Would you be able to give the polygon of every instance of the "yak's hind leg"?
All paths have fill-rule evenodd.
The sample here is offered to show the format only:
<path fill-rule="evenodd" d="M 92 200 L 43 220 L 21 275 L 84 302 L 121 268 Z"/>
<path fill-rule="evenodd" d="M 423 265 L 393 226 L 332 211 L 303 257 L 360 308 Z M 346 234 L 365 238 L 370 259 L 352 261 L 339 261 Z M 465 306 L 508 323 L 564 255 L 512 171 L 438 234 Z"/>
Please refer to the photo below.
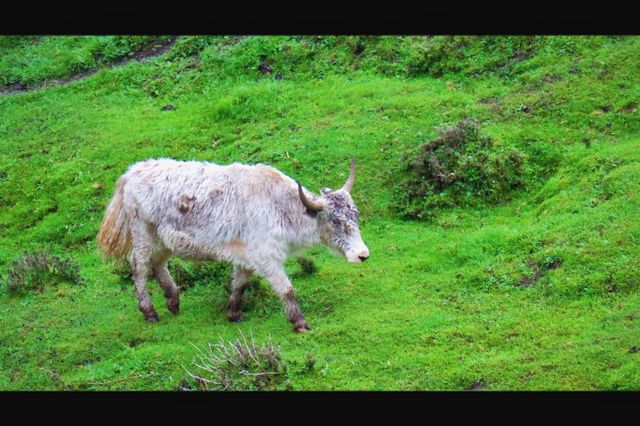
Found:
<path fill-rule="evenodd" d="M 234 266 L 232 285 L 232 291 L 227 306 L 228 309 L 227 316 L 230 322 L 242 322 L 242 312 L 241 308 L 242 302 L 242 295 L 248 284 L 253 271 L 238 266 Z"/>
<path fill-rule="evenodd" d="M 153 306 L 146 287 L 147 280 L 151 271 L 151 260 L 153 255 L 155 242 L 155 237 L 154 233 L 150 231 L 144 222 L 137 220 L 132 223 L 130 228 L 132 241 L 132 250 L 129 258 L 132 269 L 133 278 L 135 283 L 135 292 L 138 302 L 140 311 L 142 312 L 146 321 L 151 322 L 157 322 L 159 319 L 158 315 Z"/>
<path fill-rule="evenodd" d="M 154 276 L 157 280 L 162 288 L 166 299 L 167 299 L 167 308 L 172 314 L 177 315 L 179 312 L 180 301 L 179 296 L 179 290 L 174 280 L 168 270 L 168 260 L 170 256 L 169 252 L 165 251 L 155 257 L 153 267 L 152 267 Z"/>

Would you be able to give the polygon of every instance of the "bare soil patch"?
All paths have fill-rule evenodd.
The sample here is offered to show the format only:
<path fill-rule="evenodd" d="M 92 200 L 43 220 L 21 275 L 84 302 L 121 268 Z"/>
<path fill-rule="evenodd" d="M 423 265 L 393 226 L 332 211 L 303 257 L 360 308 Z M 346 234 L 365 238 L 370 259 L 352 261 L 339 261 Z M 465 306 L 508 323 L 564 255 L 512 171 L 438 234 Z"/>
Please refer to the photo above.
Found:
<path fill-rule="evenodd" d="M 532 276 L 528 276 L 522 277 L 519 281 L 520 284 L 526 287 L 534 286 L 542 277 L 545 271 L 555 269 L 561 267 L 563 262 L 560 258 L 553 258 L 548 262 L 540 264 L 532 259 L 527 262 L 527 266 L 534 272 Z"/>

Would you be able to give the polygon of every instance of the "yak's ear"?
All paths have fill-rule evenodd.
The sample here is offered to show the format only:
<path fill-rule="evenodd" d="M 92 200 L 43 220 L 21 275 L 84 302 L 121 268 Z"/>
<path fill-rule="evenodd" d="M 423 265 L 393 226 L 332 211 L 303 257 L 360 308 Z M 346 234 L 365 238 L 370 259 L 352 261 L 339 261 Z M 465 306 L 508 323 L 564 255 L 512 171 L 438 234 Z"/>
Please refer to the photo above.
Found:
<path fill-rule="evenodd" d="M 333 191 L 331 190 L 333 189 L 326 187 L 324 188 L 322 188 L 320 192 L 321 192 L 322 195 L 325 195 Z"/>

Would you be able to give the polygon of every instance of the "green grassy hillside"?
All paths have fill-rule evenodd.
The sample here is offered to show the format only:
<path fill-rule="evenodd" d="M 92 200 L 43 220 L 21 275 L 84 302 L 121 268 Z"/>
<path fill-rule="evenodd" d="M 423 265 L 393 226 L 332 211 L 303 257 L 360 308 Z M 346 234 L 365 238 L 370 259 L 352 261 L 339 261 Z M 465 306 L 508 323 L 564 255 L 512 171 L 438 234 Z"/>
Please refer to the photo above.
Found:
<path fill-rule="evenodd" d="M 637 390 L 640 382 L 640 222 L 640 123 L 637 106 L 640 101 L 640 37 L 181 37 L 166 54 L 141 62 L 132 61 L 67 84 L 0 97 L 0 389 L 178 389 L 196 352 L 194 347 L 251 333 L 259 343 L 273 340 L 289 365 L 287 387 L 297 390 L 460 390 L 476 388 L 487 390 Z M 280 302 L 263 279 L 249 291 L 244 323 L 232 325 L 225 318 L 229 268 L 174 261 L 172 267 L 182 272 L 182 311 L 176 318 L 166 311 L 160 287 L 153 281 L 148 286 L 162 321 L 154 325 L 143 322 L 126 269 L 101 257 L 94 238 L 118 177 L 134 162 L 155 157 L 218 162 L 267 162 L 315 190 L 344 183 L 352 153 L 360 164 L 353 197 L 361 212 L 361 231 L 371 253 L 370 261 L 354 266 L 318 247 L 303 254 L 319 267 L 315 274 L 303 274 L 294 258 L 286 265 L 312 331 L 302 335 L 291 332 Z M 522 185 L 489 201 L 470 193 L 467 201 L 439 207 L 422 219 L 407 219 L 397 207 L 409 172 L 405 166 L 425 144 L 462 119 L 474 119 L 497 150 L 518 150 L 526 168 Z M 98 37 L 19 39 L 0 37 L 0 83 L 33 85 L 75 75 L 82 57 L 95 70 L 135 49 L 137 39 Z M 47 281 L 42 291 L 13 292 L 9 287 L 12 264 L 22 254 L 42 250 L 78 262 L 81 283 Z M 317 361 L 312 369 L 303 367 L 309 355 Z"/>

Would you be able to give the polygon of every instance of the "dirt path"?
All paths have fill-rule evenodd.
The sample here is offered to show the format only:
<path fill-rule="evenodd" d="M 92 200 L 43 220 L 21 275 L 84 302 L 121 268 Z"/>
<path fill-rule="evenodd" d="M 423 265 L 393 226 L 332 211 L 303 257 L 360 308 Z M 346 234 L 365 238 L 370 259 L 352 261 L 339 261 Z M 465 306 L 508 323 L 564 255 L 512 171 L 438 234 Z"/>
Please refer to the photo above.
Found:
<path fill-rule="evenodd" d="M 168 51 L 178 40 L 179 36 L 176 36 L 167 42 L 160 44 L 156 42 L 151 42 L 146 46 L 132 55 L 96 69 L 89 70 L 78 73 L 71 76 L 60 79 L 52 79 L 29 86 L 24 85 L 20 83 L 16 83 L 6 86 L 0 91 L 0 95 L 7 95 L 17 93 L 25 93 L 45 88 L 59 86 L 67 84 L 71 82 L 87 78 L 105 69 L 111 69 L 125 64 L 133 60 L 138 61 L 143 61 L 149 58 L 160 56 Z"/>

